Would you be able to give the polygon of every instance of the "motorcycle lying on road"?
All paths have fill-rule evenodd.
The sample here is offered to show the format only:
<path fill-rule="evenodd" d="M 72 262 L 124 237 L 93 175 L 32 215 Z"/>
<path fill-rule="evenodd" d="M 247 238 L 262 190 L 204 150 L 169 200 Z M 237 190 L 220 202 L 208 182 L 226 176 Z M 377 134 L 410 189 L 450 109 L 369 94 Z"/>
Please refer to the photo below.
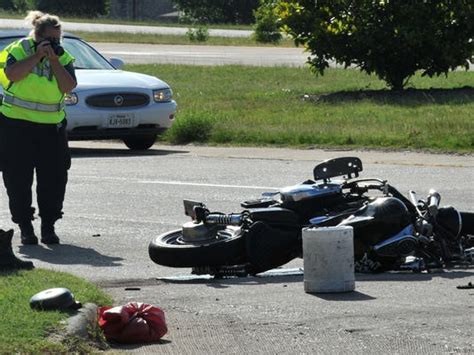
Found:
<path fill-rule="evenodd" d="M 374 178 L 359 179 L 359 174 L 363 169 L 361 160 L 356 157 L 342 157 L 324 161 L 314 167 L 313 174 L 314 180 L 308 180 L 300 184 L 283 188 L 273 193 L 264 193 L 261 198 L 240 203 L 244 210 L 239 213 L 212 212 L 201 202 L 184 200 L 185 212 L 192 220 L 184 224 L 181 229 L 168 232 L 155 237 L 149 244 L 149 254 L 152 261 L 160 265 L 175 267 L 193 267 L 193 274 L 209 274 L 217 277 L 253 275 L 282 265 L 302 255 L 302 228 L 316 228 L 332 226 L 352 226 L 354 234 L 354 256 L 356 272 L 377 272 L 406 269 L 418 271 L 447 267 L 472 265 L 474 258 L 474 212 L 461 212 L 450 206 L 440 207 L 440 194 L 431 189 L 426 199 L 417 199 L 415 192 L 410 190 L 408 199 L 385 180 Z"/>

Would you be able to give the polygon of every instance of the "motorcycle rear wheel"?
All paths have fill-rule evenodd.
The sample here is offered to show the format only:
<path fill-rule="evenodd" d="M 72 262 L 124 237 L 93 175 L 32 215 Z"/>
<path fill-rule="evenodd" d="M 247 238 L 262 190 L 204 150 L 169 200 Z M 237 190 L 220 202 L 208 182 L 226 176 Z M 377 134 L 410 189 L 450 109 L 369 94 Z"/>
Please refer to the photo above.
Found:
<path fill-rule="evenodd" d="M 160 265 L 174 267 L 220 266 L 225 265 L 236 265 L 245 262 L 246 254 L 244 234 L 240 233 L 229 234 L 227 238 L 219 238 L 191 243 L 183 240 L 182 230 L 180 229 L 162 234 L 154 238 L 149 245 L 149 255 L 152 261 Z"/>

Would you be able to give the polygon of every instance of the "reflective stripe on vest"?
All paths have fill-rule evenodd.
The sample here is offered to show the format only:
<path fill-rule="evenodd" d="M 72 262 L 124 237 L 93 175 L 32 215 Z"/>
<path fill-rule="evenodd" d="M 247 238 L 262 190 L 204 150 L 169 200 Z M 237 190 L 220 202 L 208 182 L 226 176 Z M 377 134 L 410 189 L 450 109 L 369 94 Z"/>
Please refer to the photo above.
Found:
<path fill-rule="evenodd" d="M 9 104 L 23 108 L 31 110 L 46 112 L 57 112 L 61 111 L 64 107 L 64 101 L 59 104 L 44 104 L 23 100 L 5 93 L 3 100 L 3 102 Z"/>
<path fill-rule="evenodd" d="M 30 72 L 39 76 L 43 76 L 48 78 L 48 80 L 52 80 L 53 74 L 49 61 L 44 61 L 43 63 L 39 63 L 32 68 Z M 32 49 L 32 40 L 28 38 L 25 38 L 20 41 L 21 45 L 27 56 L 30 56 L 34 54 L 34 52 Z"/>

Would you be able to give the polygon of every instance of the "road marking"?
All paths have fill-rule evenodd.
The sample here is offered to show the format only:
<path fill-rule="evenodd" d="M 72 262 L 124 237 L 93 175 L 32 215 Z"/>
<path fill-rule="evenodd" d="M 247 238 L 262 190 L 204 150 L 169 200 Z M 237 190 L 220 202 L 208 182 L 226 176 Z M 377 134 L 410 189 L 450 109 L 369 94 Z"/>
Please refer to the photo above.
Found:
<path fill-rule="evenodd" d="M 256 186 L 244 185 L 214 184 L 210 183 L 200 183 L 177 181 L 146 180 L 136 179 L 124 177 L 110 177 L 96 176 L 78 175 L 74 175 L 76 178 L 87 179 L 107 180 L 118 181 L 123 181 L 136 183 L 147 184 L 157 184 L 168 185 L 187 186 L 207 187 L 230 188 L 249 189 L 268 190 L 279 190 L 282 188 L 280 187 Z"/>
<path fill-rule="evenodd" d="M 219 184 L 201 183 L 184 182 L 178 181 L 169 181 L 149 180 L 143 180 L 138 183 L 150 184 L 154 184 L 175 185 L 194 186 L 207 187 L 215 187 L 232 188 L 255 189 L 261 189 L 259 190 L 265 189 L 278 190 L 281 188 L 275 187 L 258 186 L 238 185 Z"/>
<path fill-rule="evenodd" d="M 229 58 L 233 58 L 233 53 L 210 53 L 200 52 L 196 53 L 186 52 L 179 52 L 167 51 L 166 53 L 152 52 L 142 52 L 120 51 L 108 50 L 104 50 L 100 53 L 111 55 L 117 55 L 140 56 L 159 56 L 166 57 L 171 55 L 176 56 L 192 57 L 192 58 L 196 57 L 201 58 L 218 58 L 222 57 Z"/>

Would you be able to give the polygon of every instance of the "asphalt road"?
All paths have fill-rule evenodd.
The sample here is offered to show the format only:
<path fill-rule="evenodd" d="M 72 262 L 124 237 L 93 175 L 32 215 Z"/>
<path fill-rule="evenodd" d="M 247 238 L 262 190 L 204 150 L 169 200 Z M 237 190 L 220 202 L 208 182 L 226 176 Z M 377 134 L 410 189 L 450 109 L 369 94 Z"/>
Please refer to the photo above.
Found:
<path fill-rule="evenodd" d="M 163 343 L 144 346 L 118 347 L 129 352 L 179 354 L 258 353 L 348 353 L 365 354 L 370 353 L 474 353 L 472 308 L 473 290 L 458 290 L 456 286 L 474 280 L 474 269 L 455 270 L 434 274 L 404 274 L 358 275 L 356 279 L 356 292 L 346 294 L 310 295 L 303 292 L 302 260 L 298 259 L 284 266 L 276 276 L 268 277 L 222 280 L 189 279 L 190 270 L 161 267 L 148 260 L 147 246 L 153 236 L 178 227 L 189 218 L 184 215 L 181 201 L 185 198 L 204 201 L 213 210 L 228 212 L 240 211 L 239 201 L 258 196 L 262 192 L 301 182 L 312 176 L 312 169 L 317 162 L 331 157 L 353 155 L 360 156 L 366 166 L 362 176 L 376 176 L 386 178 L 403 192 L 413 189 L 423 195 L 432 187 L 441 193 L 444 204 L 452 204 L 461 209 L 474 211 L 474 156 L 352 151 L 229 148 L 216 148 L 185 146 L 156 146 L 150 151 L 140 154 L 126 150 L 121 144 L 84 142 L 73 142 L 73 161 L 65 206 L 65 218 L 57 224 L 62 243 L 58 246 L 20 246 L 16 232 L 14 249 L 22 258 L 33 260 L 36 266 L 76 274 L 98 283 L 114 296 L 117 305 L 132 301 L 148 302 L 160 306 L 165 310 L 170 330 Z M 14 227 L 9 219 L 7 198 L 3 187 L 0 191 L 0 222 L 3 229 Z M 284 275 L 285 270 L 293 275 Z"/>
<path fill-rule="evenodd" d="M 153 236 L 178 227 L 189 218 L 183 214 L 182 199 L 191 199 L 205 202 L 211 210 L 230 212 L 240 211 L 240 202 L 246 199 L 257 197 L 264 191 L 273 191 L 281 187 L 296 184 L 312 177 L 312 169 L 316 163 L 329 157 L 353 155 L 360 156 L 365 164 L 364 176 L 372 176 L 386 178 L 403 192 L 413 189 L 423 197 L 431 187 L 441 192 L 443 204 L 451 204 L 462 210 L 474 210 L 474 156 L 421 155 L 409 153 L 380 153 L 341 151 L 235 148 L 203 148 L 187 146 L 159 146 L 141 155 L 130 151 L 120 144 L 81 142 L 72 142 L 74 156 L 65 204 L 65 218 L 57 224 L 66 244 L 57 248 L 31 247 L 21 247 L 20 250 L 33 259 L 38 259 L 38 265 L 56 266 L 62 270 L 75 273 L 95 281 L 175 275 L 178 270 L 158 267 L 148 260 L 147 245 Z M 10 221 L 6 196 L 3 189 L 0 198 L 0 221 L 4 229 L 14 227 Z"/>
<path fill-rule="evenodd" d="M 97 50 L 107 58 L 117 57 L 130 64 L 175 64 L 198 65 L 240 65 L 263 66 L 285 66 L 300 67 L 305 65 L 308 55 L 302 48 L 252 47 L 215 46 L 183 45 L 163 45 L 141 44 L 117 43 L 91 43 Z"/>

